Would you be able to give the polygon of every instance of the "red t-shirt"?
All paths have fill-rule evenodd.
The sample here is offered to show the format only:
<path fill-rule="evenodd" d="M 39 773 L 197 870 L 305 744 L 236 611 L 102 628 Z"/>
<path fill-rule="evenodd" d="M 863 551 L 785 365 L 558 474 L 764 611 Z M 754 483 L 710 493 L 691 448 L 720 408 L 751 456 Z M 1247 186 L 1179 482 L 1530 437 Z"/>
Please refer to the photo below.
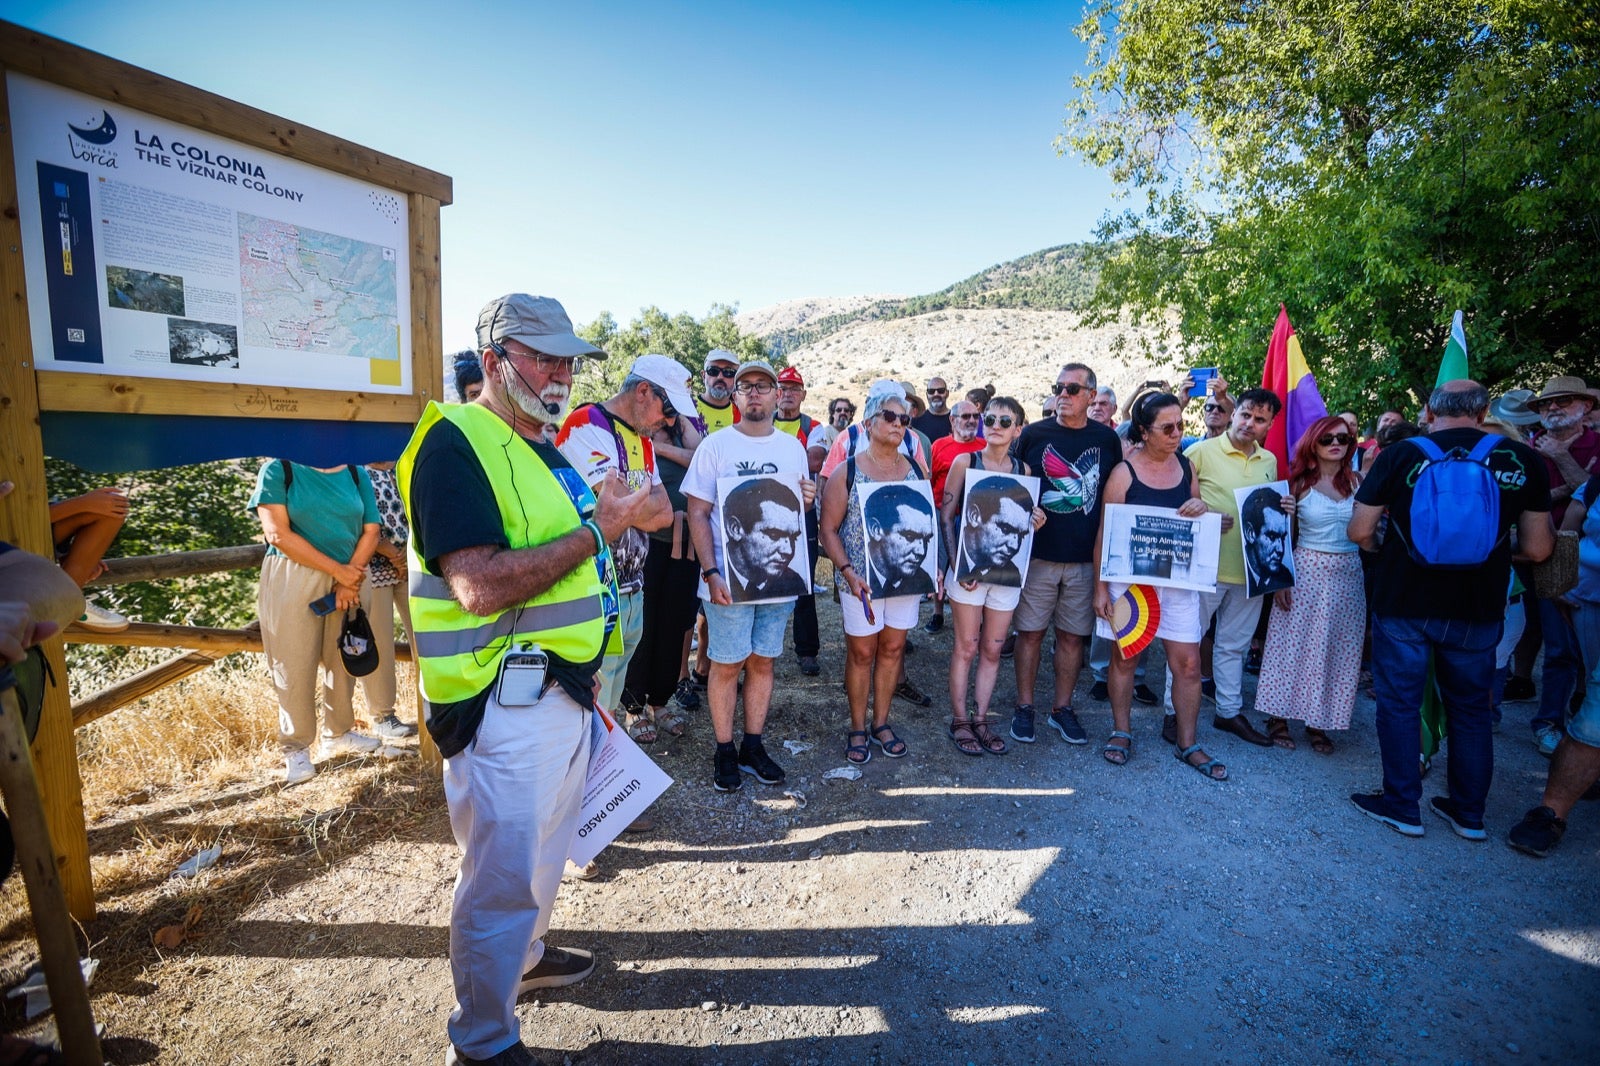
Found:
<path fill-rule="evenodd" d="M 963 444 L 951 436 L 940 438 L 933 443 L 931 481 L 936 502 L 942 507 L 945 483 L 953 461 L 959 455 L 982 450 L 985 446 L 985 441 L 979 437 Z"/>
<path fill-rule="evenodd" d="M 1600 472 L 1600 433 L 1586 428 L 1572 441 L 1569 451 L 1572 458 L 1589 476 Z M 1544 457 L 1551 487 L 1565 485 L 1565 480 L 1555 462 L 1548 457 Z M 1551 510 L 1552 518 L 1557 528 L 1562 524 L 1570 499 L 1563 499 L 1552 503 Z"/>

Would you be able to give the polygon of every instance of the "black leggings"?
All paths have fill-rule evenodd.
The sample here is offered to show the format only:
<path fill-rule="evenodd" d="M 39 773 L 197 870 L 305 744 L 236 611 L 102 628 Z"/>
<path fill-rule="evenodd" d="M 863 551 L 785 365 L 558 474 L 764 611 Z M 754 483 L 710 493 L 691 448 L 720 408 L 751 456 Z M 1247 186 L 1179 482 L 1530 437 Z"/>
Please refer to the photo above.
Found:
<path fill-rule="evenodd" d="M 671 559 L 671 543 L 651 538 L 644 573 L 642 637 L 630 662 L 625 681 L 625 689 L 639 701 L 658 707 L 665 706 L 675 691 L 680 670 L 683 638 L 695 620 L 698 603 L 699 564 L 693 559 Z"/>

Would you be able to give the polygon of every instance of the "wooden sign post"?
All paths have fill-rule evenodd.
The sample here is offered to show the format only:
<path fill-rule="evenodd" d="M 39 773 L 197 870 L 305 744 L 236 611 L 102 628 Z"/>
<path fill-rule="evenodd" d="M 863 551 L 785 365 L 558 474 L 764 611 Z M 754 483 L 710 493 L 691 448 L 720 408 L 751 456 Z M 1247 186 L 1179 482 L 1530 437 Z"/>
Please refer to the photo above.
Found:
<path fill-rule="evenodd" d="M 0 504 L 0 538 L 42 555 L 51 553 L 42 428 L 57 411 L 167 419 L 179 433 L 184 420 L 229 418 L 240 425 L 208 458 L 240 457 L 261 424 L 334 442 L 368 422 L 408 427 L 443 390 L 439 211 L 453 196 L 447 176 L 23 28 L 0 21 L 0 297 L 0 477 L 18 485 Z M 69 906 L 81 921 L 95 915 L 87 842 L 67 686 L 50 688 L 34 750 L 48 824 Z M 45 649 L 58 678 L 67 676 L 59 637 Z M 423 730 L 424 754 L 438 759 Z"/>

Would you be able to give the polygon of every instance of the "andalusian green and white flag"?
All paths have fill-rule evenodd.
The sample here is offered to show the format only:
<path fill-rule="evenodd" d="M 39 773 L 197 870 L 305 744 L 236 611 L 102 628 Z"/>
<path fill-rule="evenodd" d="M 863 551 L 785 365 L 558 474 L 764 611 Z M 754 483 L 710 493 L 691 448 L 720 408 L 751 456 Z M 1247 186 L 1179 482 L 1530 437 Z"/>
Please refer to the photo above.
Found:
<path fill-rule="evenodd" d="M 1446 732 L 1446 717 L 1436 680 L 1433 659 L 1431 653 L 1428 660 L 1423 702 L 1420 710 L 1421 724 L 1422 762 L 1425 769 L 1438 751 Z M 1436 377 L 1435 387 L 1454 381 L 1470 378 L 1467 345 L 1463 325 L 1463 312 L 1458 309 L 1454 314 L 1450 333 Z"/>

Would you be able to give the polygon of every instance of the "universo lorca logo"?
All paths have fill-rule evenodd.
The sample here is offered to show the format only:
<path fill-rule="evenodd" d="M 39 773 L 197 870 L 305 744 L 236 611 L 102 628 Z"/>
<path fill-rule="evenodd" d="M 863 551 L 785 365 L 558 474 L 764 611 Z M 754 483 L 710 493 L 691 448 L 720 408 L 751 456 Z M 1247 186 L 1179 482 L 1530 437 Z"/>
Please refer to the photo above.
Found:
<path fill-rule="evenodd" d="M 67 122 L 69 148 L 74 159 L 109 169 L 115 169 L 118 164 L 117 153 L 109 147 L 117 136 L 117 125 L 109 112 L 103 109 L 99 119 L 82 125 Z"/>

